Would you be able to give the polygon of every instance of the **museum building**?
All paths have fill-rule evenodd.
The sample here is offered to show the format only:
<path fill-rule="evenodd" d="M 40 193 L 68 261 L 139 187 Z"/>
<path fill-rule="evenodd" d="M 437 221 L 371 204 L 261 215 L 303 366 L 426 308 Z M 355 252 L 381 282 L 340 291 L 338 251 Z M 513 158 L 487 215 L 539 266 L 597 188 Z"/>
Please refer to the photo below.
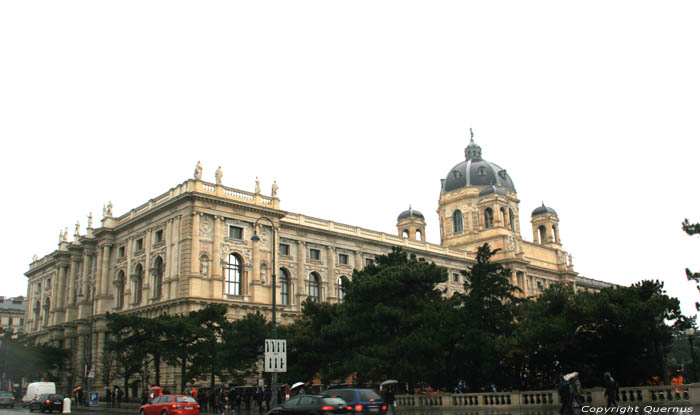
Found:
<path fill-rule="evenodd" d="M 212 302 L 228 305 L 228 318 L 235 319 L 259 310 L 270 320 L 272 305 L 271 273 L 277 268 L 276 305 L 278 322 L 289 323 L 300 313 L 303 300 L 338 302 L 343 301 L 342 277 L 352 278 L 353 269 L 361 269 L 396 246 L 448 269 L 449 277 L 442 287 L 448 295 L 464 289 L 461 271 L 474 265 L 476 248 L 486 243 L 500 250 L 493 259 L 512 270 L 512 281 L 526 297 L 536 296 L 552 283 L 566 283 L 581 291 L 596 291 L 611 284 L 579 276 L 574 270 L 572 256 L 563 250 L 557 211 L 543 204 L 532 212 L 530 220 L 535 241 L 522 239 L 518 196 L 513 181 L 506 170 L 482 158 L 481 148 L 471 140 L 463 160 L 450 169 L 442 181 L 438 209 L 441 244 L 425 242 L 425 216 L 411 207 L 398 215 L 395 235 L 281 210 L 277 184 L 273 184 L 270 196 L 262 195 L 257 179 L 253 193 L 223 186 L 221 168 L 216 171 L 214 183 L 202 180 L 202 165 L 197 162 L 194 177 L 122 215 L 113 217 L 111 201 L 104 208 L 100 225 L 94 228 L 91 217 L 83 233 L 77 223 L 72 240 L 68 241 L 68 229 L 60 233 L 57 250 L 41 258 L 35 258 L 26 274 L 28 281 L 24 332 L 43 342 L 70 349 L 74 367 L 85 367 L 90 354 L 94 363 L 100 362 L 106 334 L 105 313 L 130 313 L 145 317 L 192 312 Z M 162 374 L 164 384 L 177 385 L 178 371 L 165 369 Z M 94 387 L 102 387 L 99 374 Z M 276 251 L 277 264 L 273 264 L 273 247 Z M 276 241 L 269 225 L 275 225 Z M 65 379 L 70 387 L 76 379 Z"/>

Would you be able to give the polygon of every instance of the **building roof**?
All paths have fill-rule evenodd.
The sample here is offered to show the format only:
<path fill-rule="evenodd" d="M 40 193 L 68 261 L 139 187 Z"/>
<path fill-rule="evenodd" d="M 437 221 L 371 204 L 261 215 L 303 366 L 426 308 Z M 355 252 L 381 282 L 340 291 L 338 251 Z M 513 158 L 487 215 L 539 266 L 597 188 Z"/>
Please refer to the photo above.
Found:
<path fill-rule="evenodd" d="M 398 216 L 397 220 L 398 220 L 409 217 L 417 217 L 423 219 L 424 219 L 424 217 L 422 213 L 416 210 L 413 210 L 409 204 L 409 209 L 404 211 Z"/>
<path fill-rule="evenodd" d="M 0 309 L 9 310 L 7 309 L 14 310 L 19 310 L 24 311 L 26 307 L 25 306 L 25 299 L 23 296 L 13 297 L 8 297 L 0 296 Z"/>
<path fill-rule="evenodd" d="M 542 214 L 549 213 L 556 215 L 557 215 L 556 211 L 552 208 L 545 206 L 543 202 L 542 205 L 533 210 L 531 216 L 534 216 Z"/>
<path fill-rule="evenodd" d="M 489 194 L 497 194 L 505 196 L 507 193 L 503 190 L 493 185 L 491 185 L 484 188 L 479 192 L 478 196 L 480 197 L 485 196 Z"/>
<path fill-rule="evenodd" d="M 495 185 L 501 188 L 515 192 L 514 184 L 507 171 L 494 163 L 484 160 L 481 155 L 481 147 L 476 144 L 473 139 L 465 150 L 466 160 L 454 166 L 448 173 L 444 181 L 443 187 L 442 191 L 447 192 L 466 187 L 485 186 Z"/>

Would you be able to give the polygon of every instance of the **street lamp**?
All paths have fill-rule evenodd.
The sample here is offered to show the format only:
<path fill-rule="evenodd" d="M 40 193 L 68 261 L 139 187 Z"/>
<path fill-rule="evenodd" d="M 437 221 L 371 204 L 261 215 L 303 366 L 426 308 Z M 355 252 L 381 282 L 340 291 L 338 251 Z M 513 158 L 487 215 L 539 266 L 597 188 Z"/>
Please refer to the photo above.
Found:
<path fill-rule="evenodd" d="M 86 384 L 88 397 L 88 406 L 89 406 L 91 383 L 91 372 L 93 372 L 92 357 L 92 345 L 94 330 L 94 291 L 95 293 L 94 281 L 87 280 L 83 283 L 90 285 L 90 295 L 91 305 L 90 312 L 91 310 L 90 319 L 90 329 L 88 343 L 89 345 L 87 349 L 87 360 L 88 368 Z M 82 287 L 77 297 L 83 297 Z"/>
<path fill-rule="evenodd" d="M 687 335 L 689 341 L 690 351 L 692 362 L 692 371 L 693 381 L 697 381 L 696 370 L 696 362 L 693 344 L 693 337 L 695 333 L 695 329 L 691 327 L 685 330 L 685 334 Z"/>
<path fill-rule="evenodd" d="M 257 228 L 260 220 L 266 220 L 269 222 L 272 229 L 272 273 L 271 277 L 272 291 L 272 317 L 271 321 L 272 329 L 272 335 L 273 339 L 277 339 L 276 316 L 276 252 L 277 248 L 276 241 L 276 229 L 273 221 L 267 217 L 261 216 L 256 221 L 254 225 L 254 233 L 250 240 L 255 243 L 260 242 L 260 238 L 257 233 Z M 278 393 L 277 388 L 277 372 L 272 372 L 271 377 L 271 394 L 272 406 L 276 407 L 278 403 L 277 400 Z"/>

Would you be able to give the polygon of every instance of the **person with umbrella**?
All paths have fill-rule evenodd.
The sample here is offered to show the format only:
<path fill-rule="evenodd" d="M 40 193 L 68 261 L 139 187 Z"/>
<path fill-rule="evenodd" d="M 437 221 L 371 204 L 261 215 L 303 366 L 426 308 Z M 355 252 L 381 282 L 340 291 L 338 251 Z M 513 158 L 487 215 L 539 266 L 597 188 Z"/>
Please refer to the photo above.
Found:
<path fill-rule="evenodd" d="M 386 380 L 380 384 L 380 389 L 384 389 L 384 400 L 386 404 L 391 410 L 391 414 L 396 414 L 396 405 L 394 388 L 399 382 L 395 380 Z"/>

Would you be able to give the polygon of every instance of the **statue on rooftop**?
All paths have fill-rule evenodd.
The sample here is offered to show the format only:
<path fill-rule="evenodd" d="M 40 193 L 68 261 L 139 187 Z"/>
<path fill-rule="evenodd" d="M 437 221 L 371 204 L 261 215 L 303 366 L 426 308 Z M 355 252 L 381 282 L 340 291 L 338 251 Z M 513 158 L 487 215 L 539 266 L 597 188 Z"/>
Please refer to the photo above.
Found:
<path fill-rule="evenodd" d="M 279 187 L 276 182 L 276 180 L 275 180 L 272 185 L 271 196 L 273 197 L 277 197 L 277 192 Z"/>
<path fill-rule="evenodd" d="M 106 205 L 103 205 L 103 218 L 108 218 L 112 217 L 112 210 L 113 206 L 111 201 L 108 201 L 110 202 Z"/>
<path fill-rule="evenodd" d="M 92 229 L 92 221 L 93 217 L 92 216 L 92 212 L 90 212 L 88 216 L 88 223 L 87 227 L 88 229 Z"/>
<path fill-rule="evenodd" d="M 255 186 L 255 192 L 256 194 L 260 194 L 261 193 L 260 188 L 260 184 L 259 179 L 256 175 Z"/>
<path fill-rule="evenodd" d="M 223 173 L 221 167 L 222 166 L 219 166 L 216 171 L 215 174 L 216 183 L 217 185 L 221 185 L 222 183 L 222 179 Z"/>
<path fill-rule="evenodd" d="M 202 162 L 198 161 L 195 168 L 194 176 L 195 180 L 201 180 L 202 176 L 202 172 L 203 168 L 201 163 Z"/>

